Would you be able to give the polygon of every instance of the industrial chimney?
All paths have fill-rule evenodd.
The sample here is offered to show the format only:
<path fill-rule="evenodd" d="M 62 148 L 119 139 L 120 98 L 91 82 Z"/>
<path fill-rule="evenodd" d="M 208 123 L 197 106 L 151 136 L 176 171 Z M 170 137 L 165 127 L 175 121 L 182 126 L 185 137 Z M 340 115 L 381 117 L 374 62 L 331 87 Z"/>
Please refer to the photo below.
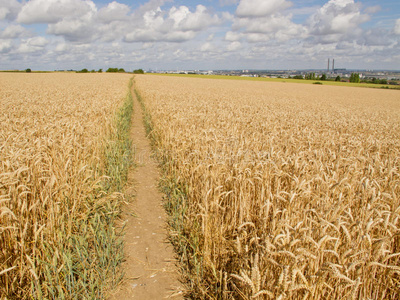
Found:
<path fill-rule="evenodd" d="M 330 66 L 330 58 L 328 58 L 328 66 L 327 71 L 329 74 Z"/>
<path fill-rule="evenodd" d="M 335 61 L 333 58 L 332 69 L 333 73 L 335 73 L 335 70 L 334 65 Z"/>

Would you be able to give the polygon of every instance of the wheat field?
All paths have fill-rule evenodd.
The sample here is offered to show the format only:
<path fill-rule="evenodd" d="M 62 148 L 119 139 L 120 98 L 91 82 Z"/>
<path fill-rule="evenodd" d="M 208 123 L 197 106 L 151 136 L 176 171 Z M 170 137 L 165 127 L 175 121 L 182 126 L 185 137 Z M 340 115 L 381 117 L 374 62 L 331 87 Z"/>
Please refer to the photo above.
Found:
<path fill-rule="evenodd" d="M 117 195 L 110 187 L 112 180 L 106 176 L 109 163 L 106 157 L 111 144 L 116 142 L 111 139 L 116 129 L 115 115 L 127 97 L 130 75 L 88 74 L 28 74 L 0 73 L 0 270 L 0 299 L 100 299 L 104 293 L 101 282 L 108 283 L 118 259 L 117 249 L 121 247 L 116 240 L 115 230 L 111 226 L 118 207 Z M 109 259 L 111 253 L 115 258 Z"/>
<path fill-rule="evenodd" d="M 400 294 L 400 95 L 398 91 L 375 90 L 358 88 L 186 78 L 144 75 L 135 77 L 136 89 L 146 110 L 146 122 L 163 169 L 164 176 L 162 185 L 167 194 L 166 208 L 170 211 L 171 239 L 180 255 L 189 290 L 189 297 L 207 299 L 398 299 Z"/>

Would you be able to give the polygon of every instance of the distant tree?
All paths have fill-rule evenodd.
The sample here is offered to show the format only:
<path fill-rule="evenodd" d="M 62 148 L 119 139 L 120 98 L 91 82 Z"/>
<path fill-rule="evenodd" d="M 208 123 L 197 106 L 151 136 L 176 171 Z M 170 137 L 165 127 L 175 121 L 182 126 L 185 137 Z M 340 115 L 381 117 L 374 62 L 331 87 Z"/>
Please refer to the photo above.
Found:
<path fill-rule="evenodd" d="M 378 81 L 380 82 L 378 83 L 383 84 L 388 84 L 388 81 L 386 79 L 382 79 Z"/>
<path fill-rule="evenodd" d="M 317 79 L 315 73 L 309 73 L 305 75 L 305 79 L 310 80 L 316 80 Z"/>
<path fill-rule="evenodd" d="M 144 74 L 144 73 L 143 69 L 136 69 L 138 70 L 134 70 L 133 73 L 136 74 Z"/>
<path fill-rule="evenodd" d="M 305 78 L 301 75 L 297 75 L 293 76 L 293 79 L 303 79 Z"/>
<path fill-rule="evenodd" d="M 103 71 L 104 70 L 100 69 L 99 68 L 98 73 L 102 73 Z"/>
<path fill-rule="evenodd" d="M 117 71 L 120 73 L 125 73 L 125 70 L 122 68 L 121 68 Z"/>
<path fill-rule="evenodd" d="M 350 80 L 351 83 L 360 83 L 360 77 L 358 73 L 351 73 Z"/>
<path fill-rule="evenodd" d="M 28 73 L 31 73 L 31 69 L 29 68 L 25 70 L 27 74 Z"/>
<path fill-rule="evenodd" d="M 324 81 L 328 79 L 327 78 L 326 74 L 322 74 L 322 75 L 320 79 L 320 80 Z"/>
<path fill-rule="evenodd" d="M 338 75 L 335 79 L 336 82 L 340 82 L 341 81 L 341 77 Z"/>
<path fill-rule="evenodd" d="M 79 71 L 76 72 L 78 73 L 88 73 L 89 72 L 88 69 L 85 68 Z"/>

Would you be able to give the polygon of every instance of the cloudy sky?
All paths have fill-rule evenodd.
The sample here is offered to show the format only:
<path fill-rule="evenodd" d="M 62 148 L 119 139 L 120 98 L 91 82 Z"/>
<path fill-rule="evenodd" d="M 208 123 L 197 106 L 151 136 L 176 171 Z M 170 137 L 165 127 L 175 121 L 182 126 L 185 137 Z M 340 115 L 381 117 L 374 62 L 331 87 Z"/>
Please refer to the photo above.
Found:
<path fill-rule="evenodd" d="M 353 69 L 400 69 L 400 0 L 213 0 L 188 1 L 179 0 L 120 0 L 112 2 L 108 0 L 0 0 L 0 70 L 31 68 L 35 70 L 76 69 L 95 69 L 113 67 L 122 67 L 128 70 L 139 68 L 156 70 L 169 69 L 288 69 L 325 68 L 328 58 L 335 58 L 335 67 Z"/>

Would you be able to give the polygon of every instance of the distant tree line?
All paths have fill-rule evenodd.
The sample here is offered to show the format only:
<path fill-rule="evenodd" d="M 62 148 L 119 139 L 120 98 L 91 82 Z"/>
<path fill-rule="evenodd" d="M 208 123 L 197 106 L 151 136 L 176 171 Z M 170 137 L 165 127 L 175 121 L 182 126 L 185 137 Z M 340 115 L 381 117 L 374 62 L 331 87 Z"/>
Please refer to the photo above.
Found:
<path fill-rule="evenodd" d="M 89 70 L 85 68 L 79 71 L 76 72 L 79 73 L 97 73 L 95 72 L 101 73 L 102 71 L 102 69 L 100 69 L 97 71 L 93 70 L 89 71 Z"/>
<path fill-rule="evenodd" d="M 296 75 L 291 78 L 295 79 L 303 79 L 305 78 L 301 75 Z M 289 77 L 290 79 L 290 76 Z"/>
<path fill-rule="evenodd" d="M 108 73 L 126 73 L 126 71 L 122 68 L 109 68 L 105 71 Z M 88 69 L 85 68 L 76 72 L 78 73 L 96 73 L 94 72 L 102 73 L 103 71 L 104 70 L 100 69 L 97 71 L 93 70 L 89 71 Z M 135 74 L 144 74 L 144 73 L 143 69 L 137 69 L 132 72 Z"/>
<path fill-rule="evenodd" d="M 319 80 L 323 81 L 328 80 L 326 74 L 322 74 L 321 76 L 318 76 L 314 73 L 307 73 L 304 77 L 304 79 L 309 80 Z M 351 75 L 349 81 L 349 82 L 354 83 L 360 83 L 360 75 L 357 73 L 351 73 Z M 296 79 L 303 79 L 303 76 L 301 75 L 297 75 L 292 78 Z M 341 81 L 341 77 L 338 75 L 335 79 L 336 82 L 340 82 Z M 374 80 L 378 83 L 384 84 L 385 81 L 384 80 L 377 82 L 379 80 Z"/>
<path fill-rule="evenodd" d="M 366 83 L 377 84 L 388 84 L 388 80 L 386 79 L 380 79 L 373 77 L 372 79 L 368 80 L 364 80 L 362 81 Z"/>
<path fill-rule="evenodd" d="M 304 78 L 303 75 L 296 75 L 291 78 L 296 79 L 314 80 L 319 80 L 323 81 L 327 80 L 327 75 L 325 73 L 320 76 L 317 76 L 316 73 L 308 73 L 304 75 Z"/>
<path fill-rule="evenodd" d="M 122 68 L 117 69 L 119 68 L 109 68 L 105 71 L 108 73 L 125 73 L 125 70 Z"/>

